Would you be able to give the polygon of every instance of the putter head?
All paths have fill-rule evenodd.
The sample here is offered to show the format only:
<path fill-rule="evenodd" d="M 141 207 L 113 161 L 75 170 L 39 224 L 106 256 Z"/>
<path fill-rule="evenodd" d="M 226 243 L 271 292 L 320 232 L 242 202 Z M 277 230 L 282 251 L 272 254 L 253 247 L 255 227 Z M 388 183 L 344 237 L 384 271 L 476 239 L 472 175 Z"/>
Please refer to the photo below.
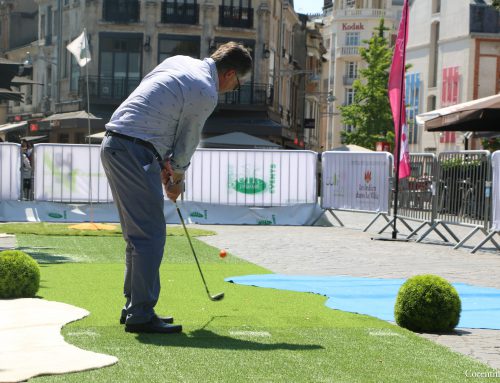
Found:
<path fill-rule="evenodd" d="M 213 296 L 210 296 L 210 299 L 213 301 L 221 301 L 224 297 L 224 293 L 220 293 Z"/>

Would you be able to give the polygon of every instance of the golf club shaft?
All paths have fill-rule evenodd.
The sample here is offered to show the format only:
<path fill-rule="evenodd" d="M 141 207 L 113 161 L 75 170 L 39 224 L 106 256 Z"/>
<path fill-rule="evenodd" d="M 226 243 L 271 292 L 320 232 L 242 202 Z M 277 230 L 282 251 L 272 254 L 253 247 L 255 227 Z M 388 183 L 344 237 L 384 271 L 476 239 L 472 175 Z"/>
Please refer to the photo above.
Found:
<path fill-rule="evenodd" d="M 179 208 L 177 204 L 177 202 L 175 202 L 176 209 L 180 220 L 187 238 L 195 260 L 201 277 L 206 291 L 210 299 L 212 299 L 212 296 L 211 296 L 209 291 L 203 274 L 198 260 L 188 232 L 182 215 Z"/>

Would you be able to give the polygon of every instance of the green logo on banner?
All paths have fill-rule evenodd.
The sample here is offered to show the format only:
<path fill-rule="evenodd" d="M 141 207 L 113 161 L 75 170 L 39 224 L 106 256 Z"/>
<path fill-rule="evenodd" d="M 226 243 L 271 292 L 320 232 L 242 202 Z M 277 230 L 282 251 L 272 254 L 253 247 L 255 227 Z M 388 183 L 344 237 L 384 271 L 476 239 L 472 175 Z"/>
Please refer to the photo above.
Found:
<path fill-rule="evenodd" d="M 62 215 L 58 213 L 48 213 L 48 214 L 50 217 L 58 219 L 63 218 L 63 215 Z"/>
<path fill-rule="evenodd" d="M 190 213 L 190 216 L 194 218 L 202 218 L 207 219 L 208 213 L 207 215 L 207 210 L 204 210 L 204 213 L 203 213 L 196 211 Z"/>
<path fill-rule="evenodd" d="M 274 223 L 271 221 L 266 219 L 262 219 L 257 222 L 258 225 L 271 225 Z"/>
<path fill-rule="evenodd" d="M 272 216 L 272 220 L 266 219 L 262 219 L 257 222 L 258 225 L 271 225 L 276 224 L 276 218 L 274 214 Z"/>
<path fill-rule="evenodd" d="M 237 178 L 234 169 L 230 164 L 228 170 L 228 186 L 237 192 L 245 194 L 258 194 L 266 191 L 272 194 L 275 193 L 276 183 L 276 164 L 271 164 L 269 171 L 269 178 L 266 182 L 264 179 L 255 177 L 243 177 Z M 257 169 L 253 169 L 249 166 L 244 170 L 244 174 L 250 174 L 263 173 Z"/>
<path fill-rule="evenodd" d="M 245 178 L 241 178 L 235 181 L 232 187 L 238 192 L 246 194 L 257 194 L 263 192 L 266 188 L 266 183 L 262 179 L 251 177 L 247 177 Z"/>

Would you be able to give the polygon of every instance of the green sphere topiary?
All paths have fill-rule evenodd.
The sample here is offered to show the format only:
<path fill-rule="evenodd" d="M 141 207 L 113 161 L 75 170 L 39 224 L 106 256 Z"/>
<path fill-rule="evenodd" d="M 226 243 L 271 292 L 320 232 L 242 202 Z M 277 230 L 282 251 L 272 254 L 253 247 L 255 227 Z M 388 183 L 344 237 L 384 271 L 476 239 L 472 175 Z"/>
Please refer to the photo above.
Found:
<path fill-rule="evenodd" d="M 0 251 L 0 299 L 4 299 L 26 297 L 34 297 L 39 288 L 40 278 L 40 270 L 36 261 L 27 254 L 21 251 L 15 250 Z"/>
<path fill-rule="evenodd" d="M 447 281 L 444 278 L 434 275 L 429 274 L 416 276 L 409 279 L 403 284 L 399 290 L 395 306 L 395 315 L 396 323 L 400 326 L 416 332 L 448 332 L 454 329 L 459 322 L 461 309 L 461 300 L 455 288 Z"/>

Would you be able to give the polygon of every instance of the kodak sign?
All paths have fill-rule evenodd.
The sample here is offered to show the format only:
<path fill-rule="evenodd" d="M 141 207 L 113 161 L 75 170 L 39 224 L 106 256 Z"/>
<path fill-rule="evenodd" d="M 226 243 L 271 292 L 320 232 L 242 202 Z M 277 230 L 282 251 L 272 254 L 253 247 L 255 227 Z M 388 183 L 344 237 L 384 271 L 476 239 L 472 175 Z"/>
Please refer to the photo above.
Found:
<path fill-rule="evenodd" d="M 362 23 L 358 23 L 352 22 L 354 23 L 343 23 L 342 26 L 342 30 L 345 31 L 353 31 L 364 30 L 364 26 Z"/>

